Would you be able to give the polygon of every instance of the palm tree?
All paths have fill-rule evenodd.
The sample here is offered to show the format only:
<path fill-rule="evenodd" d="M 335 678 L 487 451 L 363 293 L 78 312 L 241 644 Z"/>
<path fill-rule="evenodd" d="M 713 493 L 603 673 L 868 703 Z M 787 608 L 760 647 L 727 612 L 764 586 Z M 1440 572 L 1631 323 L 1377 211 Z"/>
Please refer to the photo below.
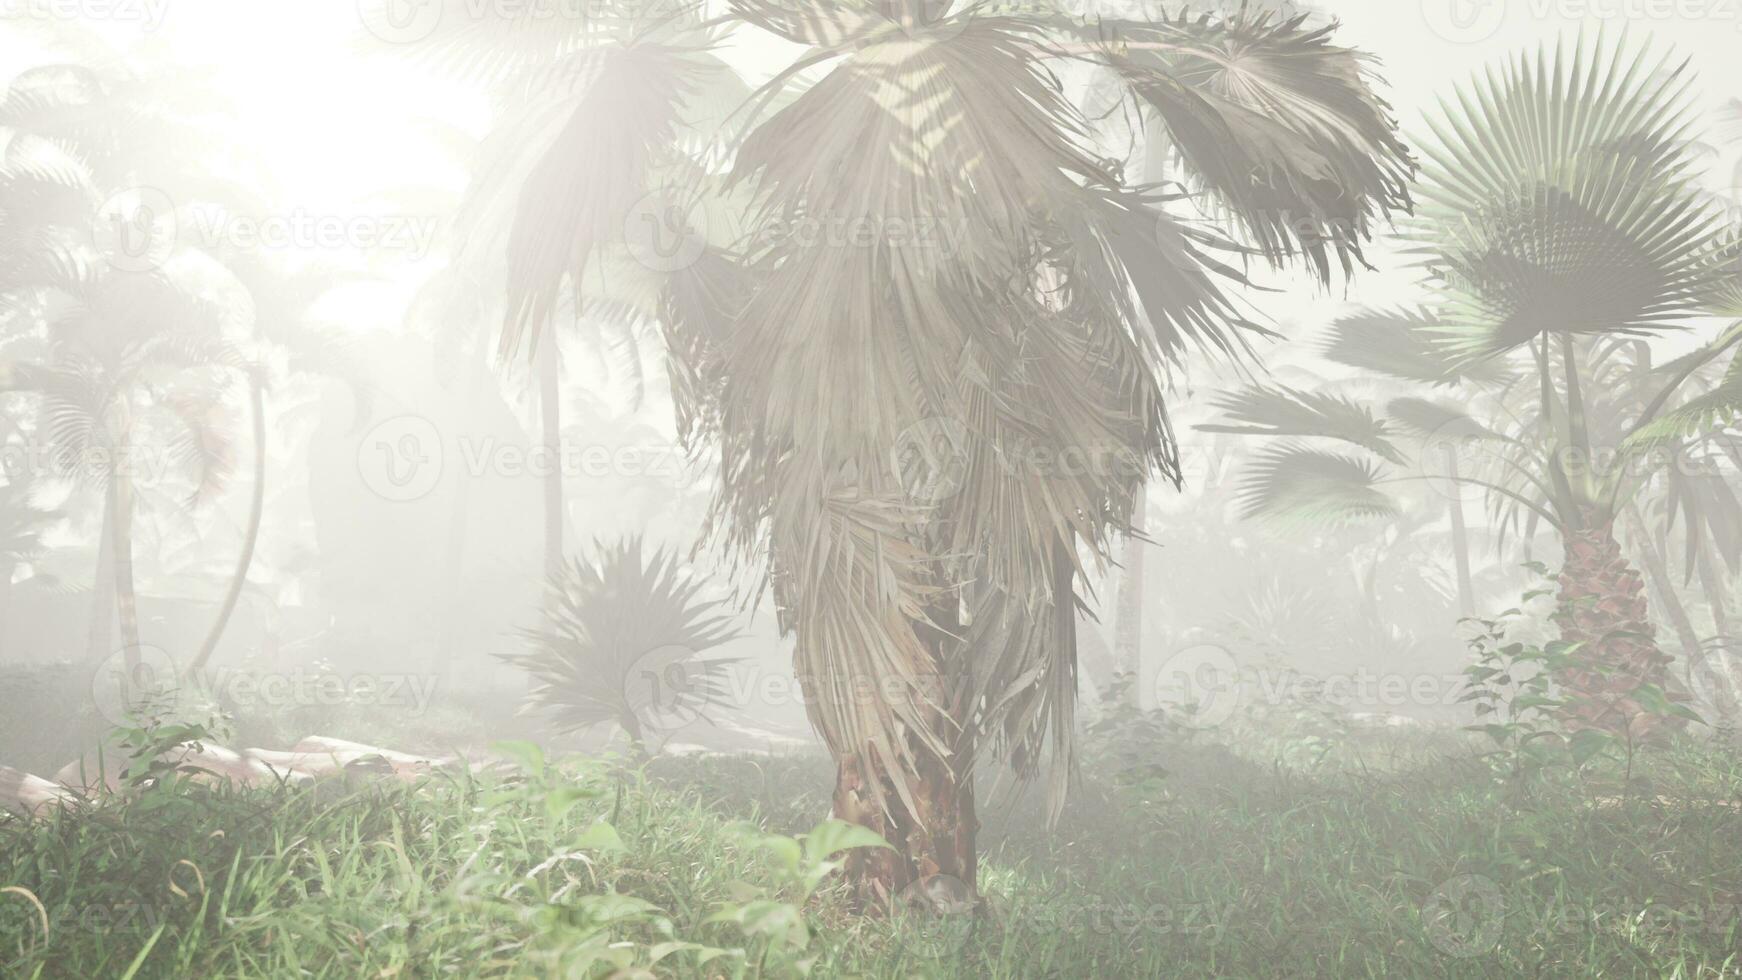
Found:
<path fill-rule="evenodd" d="M 164 107 L 179 104 L 148 78 L 110 77 L 80 66 L 53 65 L 23 73 L 0 100 L 0 123 L 11 136 L 0 172 L 0 313 L 31 312 L 45 353 L 9 381 L 38 395 L 44 414 L 37 437 L 49 449 L 59 475 L 98 490 L 103 497 L 92 655 L 105 654 L 110 608 L 104 580 L 111 581 L 129 668 L 136 666 L 141 639 L 133 569 L 133 535 L 139 463 L 149 461 L 180 469 L 197 501 L 220 488 L 231 466 L 224 420 L 229 385 L 249 367 L 235 342 L 239 314 L 222 299 L 223 268 L 164 235 L 158 198 L 195 180 L 198 141 Z M 143 173 L 159 185 L 141 187 Z"/>
<path fill-rule="evenodd" d="M 526 700 L 527 712 L 548 711 L 562 732 L 580 731 L 602 724 L 616 724 L 628 737 L 635 752 L 644 759 L 656 749 L 655 735 L 701 716 L 708 708 L 733 706 L 725 672 L 739 660 L 701 657 L 704 652 L 737 637 L 727 617 L 718 613 L 719 601 L 701 599 L 703 580 L 681 573 L 676 555 L 661 548 L 645 559 L 642 540 L 633 537 L 615 545 L 598 545 L 594 560 L 568 562 L 550 582 L 544 626 L 522 632 L 531 652 L 500 658 L 529 672 L 538 683 Z"/>
<path fill-rule="evenodd" d="M 507 350 L 540 335 L 562 289 L 626 250 L 655 271 L 681 431 L 718 451 L 720 488 L 711 525 L 735 554 L 764 568 L 812 716 L 838 763 L 835 815 L 876 830 L 893 848 L 856 856 L 848 869 L 866 901 L 922 894 L 941 875 L 976 893 L 974 762 L 993 753 L 1028 778 L 1051 766 L 1055 802 L 1068 784 L 1076 687 L 1074 618 L 1079 575 L 1110 560 L 1140 484 L 1152 471 L 1177 481 L 1179 462 L 1164 403 L 1164 375 L 1192 349 L 1238 358 L 1261 329 L 1239 314 L 1218 280 L 1245 281 L 1218 248 L 1279 263 L 1301 258 L 1322 277 L 1353 267 L 1374 224 L 1404 205 L 1411 165 L 1359 54 L 1331 44 L 1329 30 L 1255 14 L 1086 23 L 1050 16 L 992 16 L 918 0 L 803 5 L 737 0 L 728 19 L 807 47 L 734 120 L 743 132 L 725 150 L 687 159 L 682 137 L 686 96 L 711 84 L 710 34 L 681 15 L 653 25 L 622 19 L 541 43 L 551 66 L 587 65 L 589 85 L 524 171 L 509 254 Z M 1059 58 L 1111 69 L 1165 124 L 1192 190 L 1129 183 L 1084 146 L 1090 126 L 1046 64 Z M 634 239 L 650 193 L 664 191 L 654 220 L 680 219 L 655 256 Z M 1136 465 L 1055 466 L 1066 454 L 1090 450 Z M 1187 208 L 1213 201 L 1220 225 L 1191 220 Z M 793 229 L 849 228 L 837 242 L 793 233 Z M 794 79 L 809 69 L 821 75 L 801 91 Z"/>
<path fill-rule="evenodd" d="M 1485 489 L 1500 530 L 1550 528 L 1565 551 L 1556 617 L 1564 640 L 1576 645 L 1577 660 L 1557 678 L 1570 697 L 1569 722 L 1643 735 L 1663 720 L 1644 703 L 1659 704 L 1667 660 L 1655 641 L 1640 577 L 1622 549 L 1614 528 L 1630 500 L 1666 479 L 1664 467 L 1649 466 L 1651 449 L 1686 459 L 1727 405 L 1723 384 L 1706 395 L 1689 396 L 1686 382 L 1728 354 L 1742 334 L 1733 326 L 1704 347 L 1660 370 L 1624 370 L 1642 347 L 1633 341 L 1707 314 L 1738 315 L 1724 263 L 1733 260 L 1733 233 L 1697 189 L 1686 131 L 1688 77 L 1684 68 L 1623 45 L 1606 52 L 1602 37 L 1519 59 L 1482 79 L 1445 109 L 1418 188 L 1424 202 L 1410 233 L 1411 248 L 1422 257 L 1434 300 L 1420 316 L 1363 313 L 1365 333 L 1346 329 L 1332 347 L 1346 362 L 1428 382 L 1488 369 L 1504 378 L 1486 414 L 1412 398 L 1392 403 L 1390 413 L 1445 441 L 1476 448 L 1486 471 L 1457 473 L 1456 480 Z M 1304 449 L 1259 478 L 1251 493 L 1260 509 L 1286 508 L 1299 490 L 1326 508 L 1382 508 L 1382 469 L 1357 459 Z M 1394 358 L 1397 349 L 1425 349 L 1438 374 Z"/>

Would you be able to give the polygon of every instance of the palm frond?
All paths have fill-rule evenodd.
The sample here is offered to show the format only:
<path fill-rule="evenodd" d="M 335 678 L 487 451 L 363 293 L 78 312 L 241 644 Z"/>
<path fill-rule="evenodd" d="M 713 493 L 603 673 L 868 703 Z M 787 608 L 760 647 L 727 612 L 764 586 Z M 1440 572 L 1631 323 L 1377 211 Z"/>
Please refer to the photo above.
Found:
<path fill-rule="evenodd" d="M 1690 78 L 1684 65 L 1653 57 L 1648 47 L 1622 43 L 1606 56 L 1603 33 L 1590 44 L 1583 36 L 1489 72 L 1440 109 L 1420 186 L 1420 221 L 1411 228 L 1412 247 L 1442 290 L 1441 323 L 1432 329 L 1459 358 L 1482 358 L 1512 350 L 1545 332 L 1626 335 L 1665 329 L 1696 310 L 1711 280 L 1721 215 L 1701 197 L 1692 174 L 1693 153 L 1687 141 Z"/>
<path fill-rule="evenodd" d="M 1339 525 L 1396 517 L 1399 512 L 1396 502 L 1377 486 L 1382 476 L 1376 466 L 1356 457 L 1297 445 L 1286 444 L 1261 451 L 1250 465 L 1237 496 L 1243 517 L 1285 524 L 1310 525 Z"/>
<path fill-rule="evenodd" d="M 1733 355 L 1719 382 L 1711 389 L 1687 400 L 1683 403 L 1641 426 L 1628 436 L 1623 448 L 1630 452 L 1641 452 L 1718 432 L 1742 423 L 1742 359 Z"/>
<path fill-rule="evenodd" d="M 1505 379 L 1505 365 L 1491 361 L 1471 362 L 1460 359 L 1437 343 L 1436 330 L 1440 321 L 1426 306 L 1412 309 L 1389 310 L 1365 308 L 1334 320 L 1320 349 L 1329 361 L 1409 381 L 1448 386 L 1462 382 L 1491 383 Z"/>
<path fill-rule="evenodd" d="M 630 538 L 616 544 L 596 544 L 592 559 L 574 559 L 551 581 L 544 625 L 521 632 L 529 649 L 526 653 L 500 655 L 500 659 L 526 670 L 537 683 L 526 699 L 527 712 L 546 712 L 561 731 L 577 731 L 602 723 L 615 723 L 637 736 L 662 713 L 699 715 L 710 707 L 734 706 L 727 671 L 738 659 L 703 658 L 702 653 L 738 637 L 728 617 L 717 612 L 720 601 L 701 598 L 706 581 L 682 573 L 675 553 L 662 548 L 645 557 L 641 539 Z"/>
<path fill-rule="evenodd" d="M 1259 251 L 1273 263 L 1303 255 L 1321 280 L 1329 280 L 1333 252 L 1346 275 L 1362 257 L 1362 245 L 1391 212 L 1410 209 L 1409 182 L 1415 167 L 1396 131 L 1389 107 L 1372 91 L 1370 67 L 1362 54 L 1330 43 L 1332 26 L 1309 27 L 1304 16 L 1282 18 L 1249 8 L 1230 15 L 1194 14 L 1185 10 L 1152 22 L 1100 20 L 1094 27 L 1106 60 L 1159 115 L 1190 174 L 1232 213 Z"/>
<path fill-rule="evenodd" d="M 1415 397 L 1400 397 L 1389 402 L 1386 409 L 1388 417 L 1404 432 L 1421 439 L 1434 439 L 1451 441 L 1480 440 L 1506 441 L 1508 437 L 1492 429 L 1467 412 L 1443 403 Z"/>
<path fill-rule="evenodd" d="M 1253 385 L 1223 393 L 1211 400 L 1211 406 L 1224 414 L 1229 421 L 1195 426 L 1201 431 L 1222 433 L 1277 436 L 1320 437 L 1341 440 L 1362 447 L 1393 463 L 1402 462 L 1401 456 L 1391 441 L 1392 430 L 1372 410 L 1348 397 L 1327 392 L 1307 392 L 1284 386 L 1269 387 Z"/>
<path fill-rule="evenodd" d="M 515 352 L 529 333 L 535 349 L 539 331 L 556 311 L 558 295 L 565 283 L 578 283 L 590 260 L 604 248 L 623 245 L 638 205 L 652 190 L 647 177 L 671 158 L 685 96 L 699 81 L 703 68 L 691 57 L 699 48 L 645 41 L 631 45 L 586 52 L 597 68 L 581 94 L 517 187 L 518 202 L 507 242 L 507 313 L 500 348 L 505 357 Z M 480 187 L 506 183 L 487 173 Z M 640 216 L 662 222 L 665 214 Z M 671 206 L 682 208 L 681 196 Z"/>

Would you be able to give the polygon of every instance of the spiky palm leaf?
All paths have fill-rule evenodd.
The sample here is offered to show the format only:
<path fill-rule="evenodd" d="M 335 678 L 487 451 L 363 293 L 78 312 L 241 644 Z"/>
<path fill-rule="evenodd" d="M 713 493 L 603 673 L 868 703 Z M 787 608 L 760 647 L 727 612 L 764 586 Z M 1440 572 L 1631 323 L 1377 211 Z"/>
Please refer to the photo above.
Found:
<path fill-rule="evenodd" d="M 1544 334 L 1635 334 L 1664 329 L 1698 309 L 1711 284 L 1722 216 L 1700 195 L 1692 172 L 1693 154 L 1686 138 L 1690 107 L 1686 66 L 1651 54 L 1648 47 L 1619 44 L 1606 54 L 1604 34 L 1589 43 L 1582 37 L 1548 52 L 1521 55 L 1502 71 L 1489 73 L 1442 107 L 1442 118 L 1431 123 L 1438 142 L 1426 144 L 1420 207 L 1412 241 L 1438 287 L 1440 324 L 1433 329 L 1448 352 L 1461 359 L 1504 354 Z"/>
<path fill-rule="evenodd" d="M 1361 257 L 1361 244 L 1393 207 L 1408 208 L 1413 165 L 1395 131 L 1388 106 L 1369 87 L 1369 60 L 1358 52 L 1331 43 L 1333 26 L 1308 27 L 1306 15 L 1281 16 L 1246 6 L 1231 14 L 1193 13 L 1188 7 L 1152 22 L 1099 21 L 1095 30 L 1113 42 L 1107 60 L 1159 114 L 1190 176 L 1224 205 L 1263 255 L 1274 262 L 1292 255 L 1304 255 L 1321 278 L 1329 278 L 1333 251 L 1346 274 Z"/>
<path fill-rule="evenodd" d="M 1400 514 L 1395 501 L 1379 487 L 1382 475 L 1376 465 L 1354 456 L 1293 444 L 1285 444 L 1261 450 L 1248 467 L 1247 476 L 1237 493 L 1243 516 L 1288 524 L 1344 524 L 1394 518 Z"/>
<path fill-rule="evenodd" d="M 700 598 L 706 582 L 681 572 L 675 553 L 660 548 L 644 559 L 642 539 L 631 538 L 614 545 L 597 545 L 591 560 L 573 559 L 550 584 L 544 625 L 521 632 L 531 651 L 500 658 L 529 672 L 537 683 L 526 700 L 526 712 L 547 712 L 561 731 L 578 731 L 606 723 L 616 724 L 638 742 L 670 716 L 699 715 L 712 707 L 734 707 L 726 675 L 736 659 L 703 659 L 701 654 L 738 636 L 728 617 L 717 613 L 721 601 Z"/>
<path fill-rule="evenodd" d="M 1321 347 L 1321 353 L 1330 361 L 1408 381 L 1438 385 L 1453 385 L 1461 382 L 1496 383 L 1506 379 L 1506 366 L 1496 361 L 1460 361 L 1437 343 L 1438 317 L 1426 306 L 1409 309 L 1388 310 L 1365 308 L 1334 320 Z"/>
<path fill-rule="evenodd" d="M 1359 446 L 1390 462 L 1399 463 L 1403 459 L 1391 440 L 1392 429 L 1369 408 L 1346 396 L 1326 391 L 1308 392 L 1283 386 L 1271 387 L 1253 385 L 1242 389 L 1222 393 L 1212 400 L 1211 407 L 1223 412 L 1230 422 L 1202 424 L 1195 427 L 1202 431 L 1237 434 L 1277 436 L 1306 436 L 1336 439 Z"/>

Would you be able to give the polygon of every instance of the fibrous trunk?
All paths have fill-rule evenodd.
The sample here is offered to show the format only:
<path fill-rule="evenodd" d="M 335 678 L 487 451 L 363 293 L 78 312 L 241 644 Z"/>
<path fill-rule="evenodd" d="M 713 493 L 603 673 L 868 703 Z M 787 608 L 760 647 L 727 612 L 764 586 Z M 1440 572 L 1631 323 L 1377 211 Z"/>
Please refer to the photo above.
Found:
<path fill-rule="evenodd" d="M 1595 728 L 1641 738 L 1661 731 L 1669 725 L 1670 719 L 1645 710 L 1639 698 L 1643 685 L 1665 686 L 1670 658 L 1658 648 L 1648 612 L 1643 580 L 1627 561 L 1615 536 L 1612 520 L 1587 520 L 1583 527 L 1564 532 L 1565 563 L 1560 575 L 1559 605 L 1554 618 L 1564 641 L 1580 645 L 1556 677 L 1569 701 L 1562 712 L 1572 728 Z"/>
<path fill-rule="evenodd" d="M 924 625 L 916 627 L 925 637 L 947 690 L 940 691 L 940 728 L 953 733 L 951 758 L 943 758 L 916 740 L 907 756 L 914 760 L 912 772 L 891 772 L 870 752 L 839 757 L 833 812 L 836 818 L 865 826 L 881 836 L 893 849 L 861 848 L 848 852 L 845 871 L 860 906 L 868 911 L 910 903 L 940 911 L 960 911 L 963 904 L 972 906 L 978 893 L 976 835 L 978 828 L 973 784 L 974 730 L 970 716 L 968 686 L 947 668 L 946 649 L 954 640 L 947 631 L 958 630 L 953 613 L 933 610 L 941 630 Z"/>

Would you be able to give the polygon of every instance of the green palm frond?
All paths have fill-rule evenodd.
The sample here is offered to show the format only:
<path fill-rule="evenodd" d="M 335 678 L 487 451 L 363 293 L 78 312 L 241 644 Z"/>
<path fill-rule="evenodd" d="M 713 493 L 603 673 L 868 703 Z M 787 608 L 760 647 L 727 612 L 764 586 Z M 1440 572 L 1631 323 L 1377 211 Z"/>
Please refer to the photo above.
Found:
<path fill-rule="evenodd" d="M 1492 383 L 1506 379 L 1506 366 L 1494 361 L 1471 362 L 1460 360 L 1438 343 L 1436 331 L 1441 322 L 1428 307 L 1391 310 L 1364 308 L 1333 321 L 1320 351 L 1330 361 L 1408 381 L 1450 386 L 1461 382 Z"/>
<path fill-rule="evenodd" d="M 1415 397 L 1401 397 L 1388 402 L 1387 415 L 1402 431 L 1418 438 L 1450 441 L 1475 440 L 1507 441 L 1508 437 L 1492 429 L 1468 413 L 1443 403 Z"/>
<path fill-rule="evenodd" d="M 1437 142 L 1428 144 L 1412 245 L 1441 289 L 1440 325 L 1432 329 L 1458 357 L 1479 358 L 1510 351 L 1544 333 L 1636 334 L 1663 329 L 1696 310 L 1712 276 L 1711 256 L 1721 228 L 1720 215 L 1702 197 L 1693 179 L 1693 153 L 1687 141 L 1690 78 L 1682 65 L 1651 57 L 1649 49 L 1622 43 L 1607 56 L 1602 33 L 1589 45 L 1583 37 L 1487 73 L 1448 103 L 1432 126 Z"/>
<path fill-rule="evenodd" d="M 1362 447 L 1393 463 L 1402 462 L 1401 456 L 1391 441 L 1392 430 L 1367 407 L 1346 396 L 1325 392 L 1308 392 L 1283 386 L 1271 387 L 1254 385 L 1220 394 L 1210 403 L 1230 421 L 1195 426 L 1201 431 L 1221 433 L 1278 436 L 1319 437 L 1337 439 Z"/>
<path fill-rule="evenodd" d="M 647 41 L 625 46 L 609 46 L 584 53 L 592 67 L 577 100 L 563 108 L 554 131 L 542 137 L 541 149 L 520 181 L 504 180 L 502 173 L 485 171 L 478 180 L 479 188 L 513 187 L 518 195 L 507 243 L 507 313 L 501 344 L 504 357 L 516 351 L 529 333 L 535 349 L 539 331 L 550 321 L 565 283 L 577 286 L 591 259 L 606 249 L 623 246 L 638 203 L 654 190 L 648 175 L 669 164 L 677 154 L 675 143 L 686 97 L 700 82 L 708 66 L 694 59 L 702 48 Z M 508 159 L 515 168 L 527 157 L 523 152 Z M 670 205 L 682 209 L 685 202 L 680 195 Z M 663 213 L 641 216 L 662 222 Z"/>
<path fill-rule="evenodd" d="M 615 545 L 597 545 L 592 560 L 574 559 L 551 583 L 545 625 L 521 632 L 530 651 L 500 658 L 525 670 L 537 681 L 524 706 L 528 712 L 547 712 L 561 731 L 577 731 L 602 723 L 614 723 L 639 738 L 656 712 L 699 714 L 711 707 L 733 705 L 726 672 L 737 659 L 703 659 L 700 654 L 738 637 L 728 617 L 718 613 L 719 601 L 700 598 L 705 581 L 682 574 L 675 553 L 660 548 L 644 558 L 642 540 L 633 537 Z"/>
<path fill-rule="evenodd" d="M 1322 280 L 1330 278 L 1332 251 L 1347 275 L 1379 221 L 1411 206 L 1409 184 L 1415 167 L 1396 133 L 1389 106 L 1374 94 L 1366 57 L 1330 42 L 1332 27 L 1309 27 L 1304 16 L 1281 18 L 1248 8 L 1231 15 L 1194 14 L 1184 8 L 1176 17 L 1160 16 L 1154 23 L 1102 20 L 1092 30 L 1105 44 L 1105 59 L 1160 116 L 1190 175 L 1230 212 L 1261 253 L 1273 262 L 1302 255 Z"/>
<path fill-rule="evenodd" d="M 1395 501 L 1378 487 L 1382 476 L 1376 465 L 1346 454 L 1324 451 L 1296 444 L 1285 444 L 1260 451 L 1251 463 L 1237 495 L 1243 517 L 1297 525 L 1339 525 L 1398 517 L 1399 511 Z"/>
<path fill-rule="evenodd" d="M 1728 366 L 1715 386 L 1639 427 L 1627 437 L 1624 448 L 1630 451 L 1642 451 L 1718 432 L 1742 423 L 1742 359 L 1733 355 Z"/>
<path fill-rule="evenodd" d="M 1703 300 L 1703 309 L 1708 315 L 1730 318 L 1742 318 L 1742 243 L 1733 243 L 1717 257 L 1715 270 Z"/>

